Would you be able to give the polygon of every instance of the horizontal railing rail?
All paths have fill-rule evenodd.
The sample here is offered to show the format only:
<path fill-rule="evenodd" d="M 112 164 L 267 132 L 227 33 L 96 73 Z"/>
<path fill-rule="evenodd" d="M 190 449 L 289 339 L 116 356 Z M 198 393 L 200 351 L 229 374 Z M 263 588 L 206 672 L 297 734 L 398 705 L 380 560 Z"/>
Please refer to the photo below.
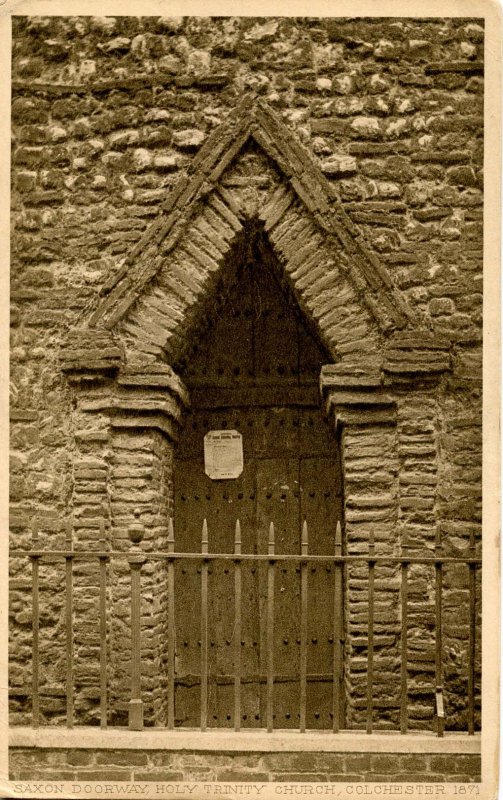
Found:
<path fill-rule="evenodd" d="M 408 563 L 413 564 L 452 564 L 481 565 L 481 559 L 476 557 L 430 556 L 392 556 L 344 555 L 338 556 L 318 554 L 301 555 L 297 554 L 258 554 L 245 553 L 238 555 L 230 553 L 207 553 L 175 552 L 171 554 L 145 550 L 141 554 L 150 560 L 159 560 L 167 562 L 173 560 L 191 560 L 208 561 L 215 560 L 234 561 L 278 562 L 282 561 L 336 563 L 352 562 L 398 564 Z M 115 550 L 91 551 L 71 551 L 11 550 L 11 557 L 28 557 L 54 563 L 62 559 L 81 560 L 87 561 L 99 558 L 110 558 L 127 560 L 130 556 L 129 552 Z"/>
<path fill-rule="evenodd" d="M 371 525 L 366 553 L 343 553 L 341 527 L 338 522 L 331 554 L 310 554 L 307 522 L 302 525 L 299 554 L 276 553 L 274 524 L 269 525 L 267 553 L 242 553 L 241 525 L 236 521 L 233 552 L 215 553 L 209 551 L 208 525 L 203 522 L 200 552 L 176 552 L 174 530 L 170 520 L 166 551 L 141 549 L 142 534 L 136 530 L 131 536 L 134 546 L 128 551 L 106 549 L 103 523 L 97 550 L 73 550 L 71 526 L 67 528 L 65 549 L 47 550 L 40 547 L 38 530 L 34 527 L 31 549 L 12 549 L 10 558 L 26 558 L 31 562 L 32 624 L 32 723 L 36 728 L 41 724 L 40 649 L 40 566 L 62 562 L 65 570 L 64 613 L 66 677 L 66 726 L 75 725 L 75 653 L 74 586 L 76 561 L 98 565 L 100 723 L 103 728 L 109 724 L 109 658 L 107 635 L 110 613 L 107 601 L 109 563 L 127 563 L 130 573 L 131 631 L 131 691 L 129 703 L 129 727 L 137 731 L 144 727 L 144 706 L 141 689 L 141 620 L 142 568 L 149 562 L 165 562 L 166 574 L 167 685 L 166 696 L 168 730 L 175 728 L 175 691 L 177 686 L 200 686 L 200 730 L 208 729 L 208 688 L 210 683 L 234 686 L 233 707 L 234 729 L 240 731 L 242 708 L 241 687 L 252 682 L 265 688 L 265 726 L 270 733 L 274 728 L 274 685 L 294 680 L 299 683 L 299 732 L 306 731 L 308 711 L 307 685 L 314 681 L 332 683 L 331 715 L 333 732 L 338 732 L 342 689 L 344 632 L 342 614 L 345 575 L 351 566 L 367 565 L 368 612 L 367 635 L 366 723 L 364 729 L 370 734 L 375 728 L 375 680 L 376 672 L 375 617 L 376 571 L 381 565 L 396 566 L 398 575 L 399 611 L 396 623 L 399 627 L 398 653 L 400 658 L 399 687 L 399 730 L 403 734 L 409 730 L 408 641 L 411 605 L 409 597 L 409 571 L 415 564 L 433 568 L 435 658 L 432 719 L 437 736 L 443 736 L 446 719 L 446 707 L 444 687 L 444 568 L 457 566 L 468 570 L 467 681 L 466 714 L 468 735 L 475 732 L 476 655 L 477 641 L 477 573 L 482 561 L 476 553 L 473 533 L 466 550 L 454 556 L 443 553 L 438 533 L 434 551 L 412 552 L 408 545 L 402 545 L 398 554 L 378 554 Z M 175 562 L 199 562 L 198 572 L 200 604 L 200 674 L 177 675 L 175 665 L 176 633 L 175 604 Z M 333 646 L 332 671 L 308 675 L 309 567 L 312 563 L 334 566 L 332 590 L 333 628 L 329 641 Z M 299 583 L 298 664 L 295 674 L 284 675 L 274 666 L 276 617 L 275 600 L 276 565 L 281 562 L 298 563 Z M 228 603 L 233 606 L 233 635 L 232 650 L 233 673 L 217 674 L 209 666 L 210 585 L 211 563 L 233 563 L 234 589 Z M 242 638 L 245 609 L 243 598 L 243 566 L 252 562 L 265 568 L 264 632 L 265 654 L 264 669 L 253 675 L 243 673 Z"/>

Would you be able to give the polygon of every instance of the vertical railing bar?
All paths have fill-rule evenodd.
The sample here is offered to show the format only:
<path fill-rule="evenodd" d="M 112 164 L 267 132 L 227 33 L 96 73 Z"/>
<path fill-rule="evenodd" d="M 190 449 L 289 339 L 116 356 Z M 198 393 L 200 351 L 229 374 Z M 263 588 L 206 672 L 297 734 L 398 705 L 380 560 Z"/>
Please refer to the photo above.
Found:
<path fill-rule="evenodd" d="M 268 562 L 267 606 L 267 689 L 266 712 L 267 731 L 272 733 L 273 727 L 273 703 L 274 681 L 274 597 L 275 563 L 273 559 Z M 275 540 L 274 525 L 271 521 L 269 529 L 268 550 L 268 555 L 274 555 L 275 549 Z"/>
<path fill-rule="evenodd" d="M 241 633 L 242 619 L 241 596 L 242 592 L 241 569 L 241 561 L 237 557 L 234 563 L 235 595 L 234 645 L 234 730 L 239 732 L 241 717 Z M 240 522 L 237 519 L 235 529 L 234 552 L 236 556 L 240 556 L 242 547 Z"/>
<path fill-rule="evenodd" d="M 435 691 L 437 736 L 442 737 L 444 733 L 443 702 L 443 664 L 442 659 L 443 641 L 442 618 L 442 603 L 443 565 L 440 560 L 435 563 L 435 676 L 436 686 Z M 442 555 L 442 551 L 440 530 L 437 526 L 436 534 L 435 549 L 435 555 L 440 559 Z"/>
<path fill-rule="evenodd" d="M 202 540 L 201 551 L 203 556 L 201 566 L 201 716 L 200 723 L 201 731 L 207 731 L 208 705 L 208 561 L 204 559 L 204 555 L 208 553 L 208 531 L 206 518 L 204 519 L 202 530 Z"/>
<path fill-rule="evenodd" d="M 141 568 L 146 558 L 139 553 L 129 557 L 131 575 L 131 699 L 129 705 L 129 729 L 134 730 L 143 730 L 143 702 L 141 696 Z"/>
<path fill-rule="evenodd" d="M 300 732 L 305 732 L 306 728 L 307 686 L 307 640 L 308 618 L 308 565 L 306 561 L 301 561 L 301 610 L 300 651 Z M 307 522 L 305 519 L 302 526 L 301 543 L 301 556 L 308 556 L 308 531 Z"/>
<path fill-rule="evenodd" d="M 66 656 L 66 726 L 71 729 L 74 724 L 74 667 L 73 622 L 73 556 L 67 556 L 65 560 L 66 577 L 65 596 L 66 603 L 65 614 Z M 73 550 L 72 523 L 67 520 L 65 542 L 67 551 Z"/>
<path fill-rule="evenodd" d="M 172 730 L 174 726 L 175 688 L 175 587 L 174 560 L 168 558 L 167 565 L 168 621 L 168 674 L 167 723 L 168 729 Z M 168 554 L 174 553 L 175 549 L 174 528 L 173 519 L 170 518 L 168 524 L 168 533 L 167 548 Z"/>
<path fill-rule="evenodd" d="M 367 719 L 366 730 L 367 734 L 371 734 L 373 729 L 373 700 L 374 666 L 374 592 L 375 562 L 373 558 L 375 555 L 375 549 L 374 528 L 371 524 L 369 536 L 369 563 L 368 610 L 368 658 L 367 681 Z"/>
<path fill-rule="evenodd" d="M 99 613 L 100 625 L 100 724 L 102 728 L 107 727 L 107 715 L 108 711 L 107 706 L 107 667 L 108 663 L 107 644 L 107 566 L 108 556 L 100 556 L 99 560 L 100 570 L 100 609 Z M 100 519 L 100 549 L 103 553 L 106 547 L 104 519 Z"/>
<path fill-rule="evenodd" d="M 408 723 L 408 694 L 407 671 L 407 638 L 408 616 L 408 561 L 402 561 L 401 570 L 401 691 L 400 722 L 400 730 L 402 734 L 407 733 Z M 408 550 L 408 546 L 404 543 L 402 546 L 402 557 L 406 557 Z"/>
<path fill-rule="evenodd" d="M 474 696 L 475 684 L 475 647 L 476 625 L 476 563 L 470 563 L 468 567 L 469 571 L 469 631 L 468 654 L 468 731 L 469 735 L 474 735 L 475 727 L 475 700 Z M 470 533 L 469 554 L 471 558 L 475 558 L 475 536 L 473 528 Z"/>
<path fill-rule="evenodd" d="M 39 679 L 39 627 L 40 623 L 39 604 L 39 556 L 32 556 L 32 635 L 33 639 L 32 650 L 32 721 L 35 728 L 39 728 L 40 720 Z M 39 541 L 38 520 L 35 518 L 32 522 L 32 546 L 35 551 L 38 547 Z"/>
<path fill-rule="evenodd" d="M 340 720 L 340 688 L 342 660 L 341 656 L 342 638 L 342 622 L 341 618 L 342 598 L 342 572 L 343 566 L 341 562 L 335 562 L 334 567 L 334 597 L 333 620 L 333 695 L 332 709 L 333 731 L 335 733 L 339 732 Z M 342 534 L 340 521 L 337 521 L 335 539 L 334 556 L 342 556 Z"/>

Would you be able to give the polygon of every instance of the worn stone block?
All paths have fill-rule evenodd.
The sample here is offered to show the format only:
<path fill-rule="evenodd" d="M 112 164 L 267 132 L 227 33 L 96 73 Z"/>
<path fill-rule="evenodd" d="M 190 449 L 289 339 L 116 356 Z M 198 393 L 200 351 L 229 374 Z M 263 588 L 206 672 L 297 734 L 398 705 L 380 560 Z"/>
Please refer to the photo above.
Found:
<path fill-rule="evenodd" d="M 99 751 L 95 753 L 95 762 L 98 767 L 101 765 L 134 767 L 139 766 L 146 766 L 148 763 L 148 758 L 147 753 L 139 751 L 110 751 Z"/>
<path fill-rule="evenodd" d="M 78 781 L 131 781 L 133 778 L 133 774 L 131 769 L 115 769 L 104 766 L 96 766 L 93 771 L 83 770 L 79 770 L 76 774 Z"/>
<path fill-rule="evenodd" d="M 138 781 L 182 781 L 187 779 L 183 772 L 179 771 L 159 770 L 161 769 L 149 770 L 136 770 L 135 768 L 133 775 L 133 780 Z"/>
<path fill-rule="evenodd" d="M 94 761 L 94 756 L 93 752 L 86 750 L 71 750 L 64 754 L 66 762 L 70 765 L 78 767 L 88 766 Z"/>

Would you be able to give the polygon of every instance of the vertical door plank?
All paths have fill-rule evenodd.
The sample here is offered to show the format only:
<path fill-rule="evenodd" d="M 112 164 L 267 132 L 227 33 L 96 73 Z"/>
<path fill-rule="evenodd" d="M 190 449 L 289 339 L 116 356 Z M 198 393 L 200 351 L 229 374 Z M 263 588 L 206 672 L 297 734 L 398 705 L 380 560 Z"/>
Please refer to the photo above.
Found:
<path fill-rule="evenodd" d="M 275 611 L 274 656 L 276 674 L 284 678 L 276 682 L 274 691 L 275 703 L 276 727 L 299 727 L 299 709 L 298 704 L 299 690 L 300 602 L 299 563 L 278 561 L 276 570 L 275 593 Z M 261 552 L 267 552 L 267 534 L 269 523 L 273 521 L 275 529 L 275 547 L 278 554 L 300 554 L 300 527 L 298 487 L 298 463 L 295 458 L 258 460 L 257 465 L 257 525 Z M 263 583 L 262 596 L 262 617 L 265 612 L 266 590 Z M 262 648 L 266 647 L 266 642 L 262 637 Z"/>
<path fill-rule="evenodd" d="M 275 276 L 270 272 L 263 270 L 254 270 L 251 277 L 254 331 L 254 351 L 255 355 L 254 368 L 256 385 L 262 385 L 274 383 L 293 384 L 298 382 L 297 320 L 294 306 L 285 303 L 283 292 Z"/>
<path fill-rule="evenodd" d="M 337 491 L 339 479 L 337 474 L 338 464 L 336 458 L 313 457 L 302 459 L 300 463 L 301 485 L 301 515 L 307 522 L 309 533 L 309 552 L 315 554 L 332 554 L 334 550 L 334 540 L 337 522 L 341 514 L 341 498 Z M 307 666 L 309 675 L 328 675 L 332 672 L 333 656 L 333 633 L 334 625 L 331 613 L 332 605 L 326 599 L 332 597 L 334 580 L 334 566 L 328 562 L 309 565 L 308 649 Z M 332 686 L 329 681 L 320 679 L 317 683 L 312 677 L 307 686 L 307 728 L 332 728 L 331 709 Z"/>
<path fill-rule="evenodd" d="M 177 459 L 175 474 L 175 514 L 177 529 L 177 549 L 189 552 L 199 551 L 201 526 L 204 518 L 208 520 L 209 552 L 233 552 L 236 517 L 241 519 L 243 552 L 253 552 L 255 548 L 255 482 L 253 458 L 253 420 L 250 415 L 223 411 L 196 411 L 191 415 L 190 426 L 182 435 L 180 454 L 185 457 Z M 208 569 L 208 667 L 209 673 L 208 696 L 208 726 L 232 726 L 233 705 L 232 662 L 234 627 L 231 599 L 234 591 L 232 564 L 212 560 Z M 200 565 L 192 562 L 177 563 L 177 608 L 178 674 L 191 676 L 189 682 L 199 675 L 200 638 L 197 622 L 200 609 Z M 207 431 L 232 427 L 243 433 L 245 460 L 243 474 L 235 480 L 213 481 L 204 472 L 204 436 Z M 242 595 L 244 608 L 249 609 L 243 620 L 241 641 L 243 662 L 249 675 L 257 677 L 259 653 L 257 579 L 255 567 L 247 562 L 242 569 Z M 177 707 L 185 725 L 196 724 L 188 721 L 198 718 L 197 698 L 198 686 L 179 686 L 177 692 Z M 242 689 L 242 710 L 243 724 L 258 725 L 258 686 L 247 681 Z M 228 675 L 229 683 L 217 682 L 216 677 Z"/>
<path fill-rule="evenodd" d="M 200 721 L 200 674 L 201 652 L 200 620 L 201 612 L 201 562 L 194 560 L 175 560 L 175 607 L 177 655 L 175 664 L 177 680 L 175 696 L 175 725 L 199 727 Z M 206 510 L 204 472 L 201 463 L 186 460 L 177 462 L 175 477 L 175 514 L 176 550 L 184 552 L 201 552 L 201 532 Z"/>

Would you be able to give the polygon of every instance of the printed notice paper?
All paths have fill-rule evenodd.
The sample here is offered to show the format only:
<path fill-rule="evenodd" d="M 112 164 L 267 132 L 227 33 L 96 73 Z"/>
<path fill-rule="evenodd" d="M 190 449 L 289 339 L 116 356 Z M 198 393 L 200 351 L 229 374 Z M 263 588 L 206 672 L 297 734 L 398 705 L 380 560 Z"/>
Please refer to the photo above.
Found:
<path fill-rule="evenodd" d="M 208 432 L 204 438 L 204 452 L 205 472 L 212 480 L 225 479 L 231 479 L 239 477 L 243 470 L 243 449 L 242 436 L 237 430 L 218 430 Z"/>

